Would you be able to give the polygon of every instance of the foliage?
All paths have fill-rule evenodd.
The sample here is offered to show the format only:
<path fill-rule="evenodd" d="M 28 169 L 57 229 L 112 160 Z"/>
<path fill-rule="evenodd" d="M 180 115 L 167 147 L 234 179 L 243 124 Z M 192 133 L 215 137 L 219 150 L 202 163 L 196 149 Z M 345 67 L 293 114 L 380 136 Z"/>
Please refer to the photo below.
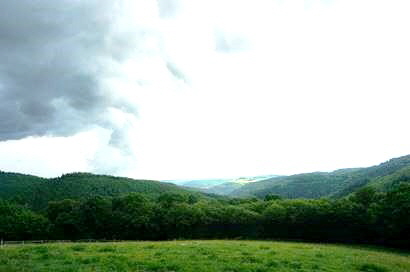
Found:
<path fill-rule="evenodd" d="M 0 239 L 17 240 L 36 239 L 48 236 L 49 225 L 48 221 L 44 216 L 37 214 L 22 206 L 6 202 L 0 200 Z"/>

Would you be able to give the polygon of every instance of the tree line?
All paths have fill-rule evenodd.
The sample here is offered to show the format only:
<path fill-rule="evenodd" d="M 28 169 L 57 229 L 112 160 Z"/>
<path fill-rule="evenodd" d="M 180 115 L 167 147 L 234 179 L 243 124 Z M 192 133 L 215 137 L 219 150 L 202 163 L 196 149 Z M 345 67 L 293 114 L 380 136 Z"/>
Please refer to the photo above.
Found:
<path fill-rule="evenodd" d="M 403 184 L 388 192 L 378 192 L 368 186 L 347 197 L 339 199 L 283 199 L 275 195 L 267 195 L 264 200 L 253 198 L 243 199 L 205 198 L 195 194 L 172 192 L 164 193 L 155 198 L 148 197 L 142 193 L 132 193 L 122 196 L 112 197 L 96 196 L 80 200 L 67 199 L 49 202 L 45 210 L 33 211 L 27 206 L 4 200 L 0 200 L 0 238 L 7 240 L 58 239 L 72 240 L 83 239 L 157 240 L 176 239 L 293 239 L 322 242 L 363 243 L 377 244 L 405 248 L 410 248 L 410 184 Z"/>

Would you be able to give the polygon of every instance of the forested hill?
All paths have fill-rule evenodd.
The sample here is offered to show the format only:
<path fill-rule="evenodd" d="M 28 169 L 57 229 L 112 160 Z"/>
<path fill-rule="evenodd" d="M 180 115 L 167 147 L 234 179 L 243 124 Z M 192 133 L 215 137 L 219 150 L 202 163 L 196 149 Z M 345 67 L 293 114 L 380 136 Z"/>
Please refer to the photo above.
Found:
<path fill-rule="evenodd" d="M 276 194 L 286 198 L 309 198 L 332 197 L 343 197 L 367 185 L 372 186 L 382 191 L 387 191 L 392 189 L 400 183 L 406 182 L 410 182 L 410 155 L 392 159 L 388 161 L 372 167 L 364 168 L 341 169 L 331 172 L 320 172 L 300 174 L 289 176 L 278 177 L 248 184 L 232 192 L 230 196 L 242 197 L 249 196 L 263 197 L 269 194 Z"/>
<path fill-rule="evenodd" d="M 15 173 L 0 172 L 0 199 L 12 200 L 21 204 L 25 204 L 34 209 L 41 209 L 45 207 L 49 201 L 68 199 L 79 199 L 87 197 L 100 196 L 117 196 L 128 193 L 137 192 L 155 196 L 165 192 L 187 192 L 186 190 L 173 184 L 146 180 L 137 180 L 126 178 L 102 175 L 97 175 L 86 173 L 77 173 L 67 174 L 60 177 L 47 179 L 34 176 Z"/>

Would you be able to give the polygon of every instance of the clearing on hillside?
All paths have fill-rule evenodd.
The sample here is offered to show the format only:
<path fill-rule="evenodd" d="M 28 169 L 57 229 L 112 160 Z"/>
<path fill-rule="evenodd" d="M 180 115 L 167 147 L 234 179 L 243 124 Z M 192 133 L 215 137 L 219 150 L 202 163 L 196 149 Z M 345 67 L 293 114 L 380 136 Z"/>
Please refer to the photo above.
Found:
<path fill-rule="evenodd" d="M 410 272 L 410 254 L 403 252 L 395 252 L 385 249 L 354 246 L 331 245 L 285 242 L 259 241 L 226 241 L 222 240 L 208 241 L 196 241 L 137 242 L 105 243 L 76 243 L 6 246 L 0 249 L 0 271 L 5 272 L 40 271 L 44 272 L 77 271 L 161 271 L 228 272 L 232 271 L 239 272 L 253 272 L 276 271 L 280 272 L 301 271 L 306 271 L 393 272 Z"/>

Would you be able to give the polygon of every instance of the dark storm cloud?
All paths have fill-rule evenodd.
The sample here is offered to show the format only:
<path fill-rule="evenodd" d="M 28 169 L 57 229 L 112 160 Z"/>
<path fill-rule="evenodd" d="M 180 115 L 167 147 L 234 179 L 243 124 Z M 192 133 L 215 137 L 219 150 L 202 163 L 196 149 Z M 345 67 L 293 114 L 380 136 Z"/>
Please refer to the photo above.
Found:
<path fill-rule="evenodd" d="M 127 34 L 122 33 L 113 28 L 115 14 L 118 10 L 119 1 L 109 0 L 79 1 L 71 0 L 21 0 L 17 1 L 0 1 L 0 140 L 17 139 L 34 135 L 71 135 L 92 125 L 107 122 L 103 119 L 109 107 L 117 107 L 124 111 L 134 112 L 133 107 L 118 98 L 102 85 L 100 78 L 111 71 L 106 63 L 114 63 L 123 59 L 129 50 L 135 46 Z"/>

